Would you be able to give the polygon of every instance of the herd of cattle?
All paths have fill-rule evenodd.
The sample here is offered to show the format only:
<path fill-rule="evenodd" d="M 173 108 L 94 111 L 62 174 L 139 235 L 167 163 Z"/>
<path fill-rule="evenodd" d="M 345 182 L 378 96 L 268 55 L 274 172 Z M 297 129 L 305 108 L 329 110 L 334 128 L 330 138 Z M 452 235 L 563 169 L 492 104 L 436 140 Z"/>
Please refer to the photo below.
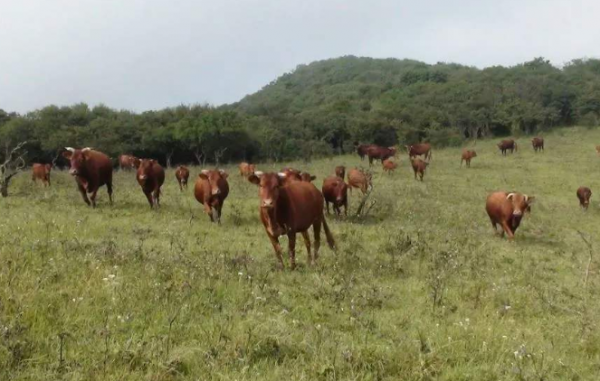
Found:
<path fill-rule="evenodd" d="M 348 191 L 356 188 L 366 195 L 372 187 L 372 176 L 370 172 L 355 168 L 349 170 L 346 178 L 346 167 L 340 166 L 336 167 L 333 175 L 325 178 L 320 192 L 312 182 L 316 176 L 291 168 L 284 168 L 278 173 L 265 173 L 256 170 L 255 164 L 243 163 L 239 165 L 240 175 L 259 187 L 260 209 L 259 215 L 275 251 L 280 269 L 284 267 L 281 247 L 278 240 L 278 236 L 287 235 L 289 239 L 290 268 L 295 268 L 295 248 L 296 234 L 301 233 L 308 252 L 308 260 L 311 265 L 317 260 L 320 246 L 320 231 L 323 226 L 329 248 L 335 249 L 335 242 L 324 216 L 324 208 L 330 213 L 330 203 L 336 215 L 347 214 L 348 204 Z M 74 179 L 85 203 L 95 208 L 98 189 L 105 185 L 112 205 L 112 190 L 113 165 L 111 159 L 103 153 L 90 148 L 76 149 L 67 146 L 62 155 L 70 161 L 70 173 Z M 487 197 L 486 210 L 496 233 L 498 224 L 502 227 L 501 235 L 507 234 L 512 240 L 524 213 L 530 210 L 534 197 L 516 192 L 494 192 Z M 203 206 L 211 221 L 220 224 L 222 208 L 229 193 L 228 174 L 222 170 L 202 170 L 195 181 L 194 196 Z M 151 208 L 160 206 L 161 188 L 165 180 L 165 170 L 155 159 L 140 159 L 130 155 L 120 155 L 119 162 L 121 169 L 137 169 L 136 178 Z M 363 161 L 367 156 L 370 166 L 377 160 L 381 161 L 384 172 L 390 174 L 397 168 L 395 147 L 383 147 L 372 144 L 356 144 L 356 151 Z M 421 181 L 432 158 L 432 149 L 429 143 L 406 146 L 415 179 L 419 177 Z M 51 164 L 32 164 L 32 180 L 42 180 L 44 185 L 50 186 Z M 174 173 L 181 191 L 187 188 L 190 171 L 186 166 L 179 166 Z M 582 207 L 587 210 L 592 192 L 588 187 L 580 187 L 576 193 Z M 515 140 L 508 139 L 500 142 L 498 146 L 503 156 L 518 149 Z M 460 162 L 470 167 L 472 159 L 477 156 L 476 151 L 464 149 Z M 544 151 L 544 139 L 536 137 L 531 140 L 535 152 Z M 312 225 L 314 234 L 314 248 L 311 255 L 311 244 L 308 231 Z M 600 156 L 600 145 L 596 149 Z"/>

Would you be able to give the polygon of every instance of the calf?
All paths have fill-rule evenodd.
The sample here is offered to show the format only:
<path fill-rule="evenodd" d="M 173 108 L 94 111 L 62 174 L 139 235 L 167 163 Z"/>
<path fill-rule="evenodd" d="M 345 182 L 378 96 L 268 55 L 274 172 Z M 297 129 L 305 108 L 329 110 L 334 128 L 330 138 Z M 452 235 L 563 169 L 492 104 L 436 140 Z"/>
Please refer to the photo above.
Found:
<path fill-rule="evenodd" d="M 461 166 L 462 166 L 464 160 L 466 163 L 466 167 L 470 168 L 471 159 L 477 156 L 476 152 L 473 150 L 463 150 L 461 160 Z"/>
<path fill-rule="evenodd" d="M 177 169 L 175 173 L 176 178 L 180 188 L 180 192 L 183 191 L 184 186 L 187 190 L 188 181 L 189 177 L 189 170 L 186 166 L 180 165 Z"/>
<path fill-rule="evenodd" d="M 513 192 L 504 192 L 498 191 L 489 195 L 486 202 L 486 210 L 496 233 L 498 224 L 503 228 L 502 237 L 505 232 L 510 240 L 514 239 L 514 235 L 520 224 L 523 215 L 526 211 L 530 211 L 530 205 L 534 202 L 534 197 L 519 193 Z"/>
<path fill-rule="evenodd" d="M 155 160 L 151 159 L 142 159 L 137 170 L 137 180 L 149 203 L 151 209 L 160 206 L 160 198 L 161 188 L 164 182 L 165 174 L 163 167 Z"/>
<path fill-rule="evenodd" d="M 590 188 L 582 186 L 583 187 L 579 187 L 576 193 L 580 203 L 580 206 L 585 210 L 587 210 L 589 205 L 590 199 L 592 195 Z"/>
<path fill-rule="evenodd" d="M 430 161 L 432 157 L 432 152 L 431 145 L 428 143 L 420 143 L 418 144 L 410 145 L 406 146 L 409 157 L 410 158 L 414 158 L 414 157 L 423 155 L 423 159 L 428 160 Z"/>
<path fill-rule="evenodd" d="M 35 163 L 32 167 L 32 181 L 35 183 L 39 178 L 44 186 L 51 186 L 50 179 L 50 173 L 52 168 L 51 164 L 43 164 Z"/>
<path fill-rule="evenodd" d="M 250 164 L 246 162 L 242 162 L 241 164 L 240 162 L 239 168 L 240 176 L 244 177 L 248 177 L 250 175 L 255 172 L 256 169 L 254 164 Z"/>
<path fill-rule="evenodd" d="M 349 171 L 348 176 L 348 185 L 350 188 L 350 192 L 354 188 L 360 189 L 363 194 L 366 194 L 368 189 L 372 187 L 372 174 L 367 174 L 361 170 L 354 168 Z"/>
<path fill-rule="evenodd" d="M 391 174 L 397 167 L 397 163 L 389 159 L 387 159 L 382 162 L 383 170 L 389 174 Z"/>
<path fill-rule="evenodd" d="M 517 146 L 516 142 L 512 139 L 505 139 L 507 140 L 503 140 L 499 143 L 497 145 L 501 151 L 502 155 L 506 156 L 508 150 L 510 150 L 512 154 L 515 151 L 517 151 Z"/>
<path fill-rule="evenodd" d="M 121 170 L 130 170 L 136 168 L 138 168 L 140 164 L 140 159 L 132 155 L 125 154 L 121 154 L 118 159 L 119 161 L 119 165 Z"/>
<path fill-rule="evenodd" d="M 197 179 L 195 185 L 194 194 L 197 201 L 204 205 L 204 209 L 210 218 L 211 222 L 221 223 L 222 208 L 229 192 L 229 186 L 227 180 L 228 174 L 222 170 L 202 170 Z"/>
<path fill-rule="evenodd" d="M 340 178 L 343 179 L 344 179 L 345 175 L 345 166 L 336 166 L 335 169 L 335 175 Z"/>
<path fill-rule="evenodd" d="M 532 140 L 532 146 L 533 148 L 536 153 L 539 151 L 544 151 L 544 139 L 539 137 L 534 137 Z"/>
<path fill-rule="evenodd" d="M 335 249 L 335 242 L 324 217 L 323 211 L 324 197 L 312 183 L 301 181 L 284 182 L 286 175 L 282 174 L 256 172 L 248 177 L 249 182 L 259 186 L 260 209 L 259 214 L 267 234 L 274 248 L 280 270 L 284 268 L 281 247 L 277 238 L 284 234 L 288 236 L 290 263 L 291 270 L 296 267 L 295 252 L 296 235 L 299 231 L 302 235 L 308 252 L 308 263 L 312 265 L 317 261 L 320 244 L 321 225 L 324 229 L 328 244 L 331 249 Z M 314 236 L 314 251 L 311 257 L 311 245 L 308 230 L 312 225 Z"/>
<path fill-rule="evenodd" d="M 341 214 L 341 208 L 343 205 L 345 214 L 347 217 L 347 195 L 348 187 L 342 178 L 335 176 L 331 176 L 326 178 L 323 182 L 322 189 L 322 193 L 324 198 L 327 211 L 328 215 L 330 212 L 329 207 L 329 203 L 333 203 L 333 208 L 336 214 L 339 215 Z"/>
<path fill-rule="evenodd" d="M 101 152 L 93 150 L 89 147 L 81 149 L 75 149 L 71 147 L 66 147 L 66 151 L 61 154 L 66 158 L 69 159 L 71 168 L 69 172 L 75 179 L 79 190 L 86 204 L 96 207 L 96 197 L 99 187 L 106 185 L 111 205 L 112 203 L 112 181 L 113 167 L 112 162 L 108 156 Z M 87 196 L 88 192 L 91 195 L 89 200 Z"/>
<path fill-rule="evenodd" d="M 429 163 L 417 158 L 413 158 L 412 160 L 411 158 L 411 165 L 413 169 L 414 173 L 414 177 L 416 181 L 417 178 L 417 174 L 419 176 L 421 181 L 423 181 L 424 173 Z"/>

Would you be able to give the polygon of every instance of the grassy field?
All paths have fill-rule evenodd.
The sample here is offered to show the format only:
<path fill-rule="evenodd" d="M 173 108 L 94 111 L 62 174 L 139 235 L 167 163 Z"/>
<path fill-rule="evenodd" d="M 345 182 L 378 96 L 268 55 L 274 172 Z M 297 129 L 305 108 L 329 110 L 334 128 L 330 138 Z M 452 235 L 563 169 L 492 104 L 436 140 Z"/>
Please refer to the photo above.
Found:
<path fill-rule="evenodd" d="M 336 254 L 323 245 L 317 267 L 307 267 L 304 246 L 298 241 L 298 271 L 276 272 L 274 253 L 258 217 L 257 188 L 238 177 L 235 166 L 228 166 L 231 193 L 225 204 L 221 227 L 210 223 L 191 191 L 179 193 L 172 170 L 168 170 L 160 211 L 151 211 L 132 173 L 115 173 L 115 206 L 109 206 L 105 188 L 99 192 L 97 210 L 86 207 L 67 172 L 54 171 L 50 189 L 32 185 L 29 173 L 19 175 L 10 190 L 10 197 L 0 200 L 0 380 L 511 380 L 600 380 L 600 280 L 599 276 L 600 162 L 594 151 L 600 132 L 574 128 L 546 136 L 546 153 L 534 154 L 527 138 L 520 138 L 519 152 L 502 158 L 493 141 L 477 142 L 471 170 L 459 166 L 461 149 L 435 150 L 423 183 L 414 180 L 406 156 L 400 155 L 400 168 L 390 177 L 376 167 L 372 200 L 377 201 L 367 216 L 328 219 L 339 247 Z M 530 215 L 525 217 L 513 243 L 494 235 L 484 208 L 486 195 L 492 190 L 514 190 L 537 196 Z M 346 156 L 309 163 L 286 163 L 317 175 L 317 187 L 336 165 L 362 166 L 359 157 Z M 588 212 L 581 212 L 574 192 L 582 184 L 596 192 Z M 350 214 L 354 214 L 360 197 L 356 191 L 350 201 Z M 280 169 L 280 165 L 259 165 L 260 170 Z M 193 179 L 201 168 L 192 168 Z"/>

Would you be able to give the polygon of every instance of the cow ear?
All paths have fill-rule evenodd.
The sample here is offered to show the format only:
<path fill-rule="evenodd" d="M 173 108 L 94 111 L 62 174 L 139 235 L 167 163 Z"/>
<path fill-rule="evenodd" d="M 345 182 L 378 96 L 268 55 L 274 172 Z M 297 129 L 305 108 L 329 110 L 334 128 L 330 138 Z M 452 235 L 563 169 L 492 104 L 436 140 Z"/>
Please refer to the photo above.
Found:
<path fill-rule="evenodd" d="M 260 184 L 260 177 L 255 173 L 254 173 L 249 176 L 248 177 L 248 181 L 253 184 L 258 185 Z"/>
<path fill-rule="evenodd" d="M 224 179 L 227 179 L 228 175 L 223 169 L 219 169 L 219 172 Z"/>
<path fill-rule="evenodd" d="M 208 170 L 202 170 L 198 176 L 204 180 L 208 180 Z"/>
<path fill-rule="evenodd" d="M 529 196 L 525 195 L 526 201 L 528 205 L 533 204 L 531 203 L 535 202 L 535 196 Z"/>
<path fill-rule="evenodd" d="M 508 194 L 506 198 L 508 200 L 512 200 L 513 196 L 514 198 L 515 193 L 512 193 L 512 192 Z"/>

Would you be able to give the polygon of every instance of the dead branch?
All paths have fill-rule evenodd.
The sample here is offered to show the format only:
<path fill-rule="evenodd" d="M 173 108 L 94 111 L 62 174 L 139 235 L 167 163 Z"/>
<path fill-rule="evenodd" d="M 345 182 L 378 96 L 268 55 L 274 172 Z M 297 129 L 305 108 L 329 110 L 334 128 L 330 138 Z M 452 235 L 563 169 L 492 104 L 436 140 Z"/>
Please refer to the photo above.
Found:
<path fill-rule="evenodd" d="M 22 149 L 28 143 L 25 141 L 16 145 L 13 149 L 9 151 L 8 143 L 5 147 L 5 157 L 4 161 L 0 166 L 0 194 L 4 197 L 8 197 L 8 187 L 11 179 L 25 168 L 26 164 L 24 157 L 28 152 Z"/>

